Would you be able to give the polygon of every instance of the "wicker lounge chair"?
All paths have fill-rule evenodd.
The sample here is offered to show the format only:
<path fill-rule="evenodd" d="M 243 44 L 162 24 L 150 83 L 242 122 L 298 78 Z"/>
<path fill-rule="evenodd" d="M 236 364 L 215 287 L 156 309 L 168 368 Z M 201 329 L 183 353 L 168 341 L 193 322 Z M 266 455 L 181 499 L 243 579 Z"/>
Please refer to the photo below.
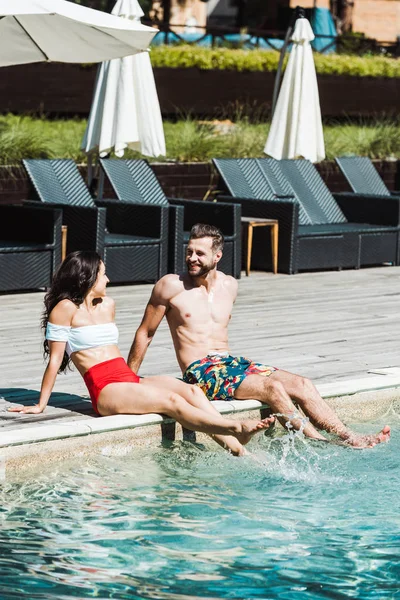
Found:
<path fill-rule="evenodd" d="M 96 250 L 104 259 L 110 280 L 114 283 L 155 281 L 167 273 L 168 227 L 168 209 L 157 206 L 132 206 L 111 201 L 102 203 L 102 208 L 96 205 L 74 161 L 63 158 L 63 160 L 22 160 L 32 184 L 32 199 L 39 200 L 46 204 L 63 208 L 63 224 L 68 226 L 67 252 L 82 249 Z"/>
<path fill-rule="evenodd" d="M 61 237 L 62 211 L 41 207 L 16 206 L 0 205 L 0 292 L 45 288 L 51 284 L 52 277 L 61 260 Z"/>
<path fill-rule="evenodd" d="M 400 197 L 400 190 L 390 192 L 371 160 L 367 157 L 355 157 L 338 157 L 335 159 L 338 165 L 352 189 L 354 193 L 363 195 L 374 196 L 378 198 L 395 196 Z"/>
<path fill-rule="evenodd" d="M 278 219 L 280 227 L 279 254 L 279 271 L 296 274 L 299 270 L 355 268 L 387 262 L 397 264 L 398 258 L 398 235 L 397 218 L 394 210 L 376 210 L 372 205 L 365 208 L 361 202 L 354 202 L 351 194 L 340 194 L 332 195 L 312 163 L 304 160 L 244 159 L 214 159 L 214 163 L 228 189 L 241 204 L 244 215 Z M 220 196 L 218 200 L 229 201 L 232 197 Z"/>
<path fill-rule="evenodd" d="M 181 273 L 184 268 L 185 247 L 188 241 L 190 229 L 195 223 L 200 222 L 211 224 L 220 228 L 225 235 L 225 244 L 224 253 L 219 268 L 224 272 L 239 279 L 241 270 L 240 251 L 240 221 L 241 213 L 239 204 L 220 204 L 212 202 L 167 198 L 154 172 L 146 160 L 101 159 L 100 163 L 118 198 L 122 202 L 143 205 L 154 205 L 168 208 L 175 213 L 177 207 L 184 209 L 184 214 L 180 220 L 174 217 L 174 233 L 170 237 L 170 253 L 169 272 Z"/>

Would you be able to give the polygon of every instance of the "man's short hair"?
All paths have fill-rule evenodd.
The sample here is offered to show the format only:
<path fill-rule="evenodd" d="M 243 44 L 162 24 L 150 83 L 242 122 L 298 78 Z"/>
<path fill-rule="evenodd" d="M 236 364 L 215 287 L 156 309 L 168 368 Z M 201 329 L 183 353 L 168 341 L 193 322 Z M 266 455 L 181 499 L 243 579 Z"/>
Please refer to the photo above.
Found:
<path fill-rule="evenodd" d="M 212 250 L 215 252 L 219 251 L 223 252 L 224 242 L 224 237 L 220 229 L 212 225 L 207 224 L 197 223 L 192 228 L 190 234 L 190 239 L 200 239 L 206 237 L 212 238 Z"/>

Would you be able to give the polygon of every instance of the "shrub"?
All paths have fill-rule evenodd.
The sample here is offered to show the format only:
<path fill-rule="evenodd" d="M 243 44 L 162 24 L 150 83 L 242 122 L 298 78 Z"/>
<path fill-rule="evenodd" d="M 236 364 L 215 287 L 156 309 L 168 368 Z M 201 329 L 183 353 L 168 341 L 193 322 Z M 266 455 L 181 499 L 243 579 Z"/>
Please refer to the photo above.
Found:
<path fill-rule="evenodd" d="M 198 68 L 202 70 L 218 69 L 224 70 L 274 72 L 278 69 L 279 53 L 274 51 L 254 49 L 250 50 L 219 48 L 205 48 L 192 45 L 179 45 L 177 46 L 155 46 L 151 48 L 150 54 L 153 67 L 184 68 Z M 314 56 L 317 74 L 336 75 L 346 75 L 364 77 L 384 77 L 395 78 L 400 77 L 400 60 L 382 56 L 355 56 L 339 54 L 323 55 L 315 52 Z"/>

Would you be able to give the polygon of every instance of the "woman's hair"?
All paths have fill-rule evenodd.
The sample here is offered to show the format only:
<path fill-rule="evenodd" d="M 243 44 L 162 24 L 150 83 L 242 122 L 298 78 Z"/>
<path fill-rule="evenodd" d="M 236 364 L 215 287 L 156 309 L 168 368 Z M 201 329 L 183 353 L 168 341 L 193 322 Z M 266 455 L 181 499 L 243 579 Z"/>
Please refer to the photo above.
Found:
<path fill-rule="evenodd" d="M 101 260 L 100 256 L 94 251 L 76 251 L 69 254 L 62 263 L 54 275 L 51 286 L 45 295 L 44 302 L 45 307 L 42 316 L 42 327 L 45 331 L 46 329 L 50 314 L 56 305 L 61 301 L 67 299 L 71 301 L 77 306 L 81 305 L 88 293 L 95 284 L 100 268 Z M 70 364 L 70 360 L 68 355 L 65 351 L 59 372 L 64 372 Z M 49 354 L 49 347 L 48 340 L 44 339 L 44 355 L 46 358 Z"/>

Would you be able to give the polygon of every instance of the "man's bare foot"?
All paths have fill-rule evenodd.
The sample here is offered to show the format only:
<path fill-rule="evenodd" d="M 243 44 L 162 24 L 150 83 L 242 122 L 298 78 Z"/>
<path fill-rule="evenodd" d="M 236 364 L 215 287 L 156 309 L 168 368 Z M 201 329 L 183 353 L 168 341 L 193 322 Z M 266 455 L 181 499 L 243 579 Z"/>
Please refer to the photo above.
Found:
<path fill-rule="evenodd" d="M 242 445 L 246 445 L 254 435 L 263 430 L 268 429 L 275 421 L 275 416 L 271 416 L 261 420 L 248 419 L 241 422 L 242 428 L 241 432 L 235 436 Z"/>
<path fill-rule="evenodd" d="M 364 448 L 371 448 L 380 443 L 388 442 L 390 438 L 391 431 L 389 426 L 385 426 L 381 431 L 376 434 L 368 435 L 364 435 L 352 434 L 348 439 L 344 440 L 345 444 L 352 446 L 352 447 L 361 449 Z"/>

